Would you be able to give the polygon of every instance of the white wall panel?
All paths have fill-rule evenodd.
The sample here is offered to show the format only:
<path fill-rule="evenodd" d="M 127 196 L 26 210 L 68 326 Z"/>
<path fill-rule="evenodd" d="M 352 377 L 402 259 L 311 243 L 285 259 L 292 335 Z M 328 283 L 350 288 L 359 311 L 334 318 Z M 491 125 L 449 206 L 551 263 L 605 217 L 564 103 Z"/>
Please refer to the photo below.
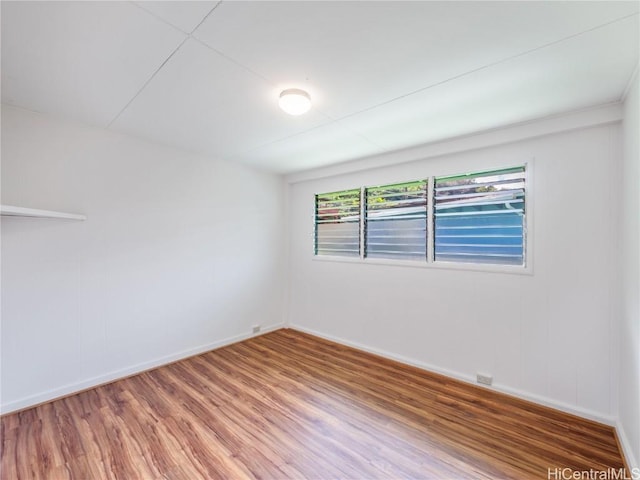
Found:
<path fill-rule="evenodd" d="M 2 106 L 2 199 L 5 204 L 83 213 L 88 217 L 85 222 L 32 218 L 2 217 L 2 410 L 19 408 L 145 368 L 251 334 L 251 325 L 260 323 L 265 329 L 282 323 L 284 191 L 280 177 L 98 129 L 62 122 L 48 116 Z"/>

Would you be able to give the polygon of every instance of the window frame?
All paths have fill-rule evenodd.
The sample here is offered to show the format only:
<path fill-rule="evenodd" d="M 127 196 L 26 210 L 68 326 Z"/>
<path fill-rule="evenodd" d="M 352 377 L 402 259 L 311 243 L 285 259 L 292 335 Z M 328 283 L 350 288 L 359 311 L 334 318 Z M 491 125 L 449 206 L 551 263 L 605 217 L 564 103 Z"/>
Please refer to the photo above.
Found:
<path fill-rule="evenodd" d="M 455 169 L 451 168 L 415 177 L 427 179 L 427 195 L 426 260 L 373 258 L 367 257 L 365 249 L 366 219 L 363 207 L 365 201 L 366 189 L 382 185 L 390 185 L 420 180 L 401 180 L 396 182 L 374 183 L 361 186 L 360 242 L 360 257 L 345 257 L 326 255 L 312 255 L 312 261 L 321 261 L 407 267 L 457 271 L 470 271 L 524 275 L 533 275 L 534 251 L 533 244 L 534 204 L 532 200 L 534 189 L 534 158 L 519 162 L 507 162 L 496 165 Z M 435 250 L 434 186 L 436 177 L 465 174 L 459 172 L 477 173 L 519 167 L 524 167 L 525 190 L 524 195 L 526 209 L 523 220 L 523 243 L 524 265 L 514 265 L 479 263 L 455 262 L 439 260 L 435 261 Z M 311 250 L 315 251 L 315 239 Z M 315 231 L 315 209 L 314 211 L 314 233 Z M 343 189 L 354 190 L 359 187 Z"/>
<path fill-rule="evenodd" d="M 432 177 L 433 181 L 433 189 L 431 195 L 433 206 L 431 222 L 432 222 L 432 236 L 433 244 L 431 252 L 431 261 L 435 264 L 457 264 L 496 266 L 505 266 L 519 269 L 526 268 L 528 262 L 527 257 L 527 227 L 528 207 L 529 209 L 527 194 L 529 188 L 527 175 L 528 171 L 528 164 L 524 163 L 520 165 L 471 171 L 460 174 L 453 174 L 456 176 L 492 174 L 500 171 L 512 169 L 522 169 L 522 175 L 524 182 L 523 196 L 524 204 L 524 209 L 522 217 L 522 242 L 523 264 L 490 263 L 474 262 L 469 262 L 449 260 L 436 260 L 436 199 L 435 184 L 437 179 L 449 177 L 451 175 L 435 175 Z"/>

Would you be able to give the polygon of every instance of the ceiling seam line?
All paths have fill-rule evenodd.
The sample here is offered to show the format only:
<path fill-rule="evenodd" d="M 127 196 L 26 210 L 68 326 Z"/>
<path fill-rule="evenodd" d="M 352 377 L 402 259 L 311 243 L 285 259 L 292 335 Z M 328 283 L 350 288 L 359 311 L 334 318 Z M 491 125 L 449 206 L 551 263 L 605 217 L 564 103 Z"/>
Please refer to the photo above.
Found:
<path fill-rule="evenodd" d="M 639 13 L 634 13 L 611 21 L 583 31 L 525 51 L 496 61 L 460 74 L 413 91 L 364 109 L 349 114 L 335 119 L 338 121 L 349 118 L 356 115 L 373 110 L 377 108 L 391 103 L 396 101 L 444 84 L 463 77 L 501 64 L 558 44 L 596 30 L 607 27 L 620 21 L 639 15 Z"/>
<path fill-rule="evenodd" d="M 154 12 L 147 9 L 143 6 L 134 1 L 130 1 L 130 3 L 156 19 L 185 35 L 191 36 L 204 22 L 212 13 L 222 2 L 222 0 L 219 0 L 208 12 L 196 26 L 191 31 L 187 31 L 171 23 Z"/>
<path fill-rule="evenodd" d="M 130 2 L 148 14 L 161 21 L 167 25 L 173 27 L 186 36 L 178 46 L 173 51 L 151 75 L 143 85 L 110 122 L 108 123 L 107 128 L 111 127 L 132 103 L 142 92 L 151 81 L 167 63 L 178 51 L 185 43 L 190 38 L 195 38 L 191 36 L 223 1 L 219 0 L 213 7 L 203 18 L 190 33 L 183 30 L 171 24 L 155 14 L 151 12 L 134 2 Z"/>
<path fill-rule="evenodd" d="M 111 127 L 125 111 L 142 92 L 153 79 L 159 72 L 167 63 L 179 50 L 185 43 L 190 37 L 186 36 L 182 41 L 173 51 L 162 63 L 151 75 L 140 88 L 136 93 L 125 105 L 107 126 L 107 128 Z"/>
<path fill-rule="evenodd" d="M 161 22 L 170 27 L 185 35 L 189 35 L 189 32 L 185 31 L 169 22 L 155 13 L 145 8 L 134 1 L 130 1 L 130 3 L 144 12 L 149 15 L 150 15 Z"/>
<path fill-rule="evenodd" d="M 240 67 L 253 75 L 254 75 L 267 83 L 272 86 L 276 85 L 268 78 L 258 72 L 254 71 L 249 67 L 241 63 L 233 58 L 228 56 L 215 48 L 211 46 L 202 40 L 195 36 L 190 37 L 203 46 L 220 56 Z"/>
<path fill-rule="evenodd" d="M 208 18 L 213 12 L 215 10 L 222 4 L 222 0 L 219 0 L 194 28 L 189 32 L 189 36 L 192 36 L 195 32 Z"/>
<path fill-rule="evenodd" d="M 226 156 L 226 158 L 232 158 L 232 157 L 257 151 L 274 144 L 285 141 L 298 136 L 340 122 L 337 120 L 333 120 L 329 117 L 330 121 L 321 124 L 300 132 L 265 143 L 249 149 L 248 150 L 238 151 Z M 370 144 L 378 148 L 385 149 L 382 151 L 389 151 L 389 149 L 371 140 L 361 133 L 344 124 L 343 127 L 353 135 L 358 137 Z"/>
<path fill-rule="evenodd" d="M 310 132 L 330 125 L 336 122 L 330 119 L 331 120 L 321 124 L 294 134 L 261 144 L 257 146 L 244 150 L 231 152 L 231 153 L 226 155 L 225 158 L 232 158 L 243 154 L 248 153 L 254 152 L 269 146 L 270 145 L 284 141 L 302 134 Z"/>

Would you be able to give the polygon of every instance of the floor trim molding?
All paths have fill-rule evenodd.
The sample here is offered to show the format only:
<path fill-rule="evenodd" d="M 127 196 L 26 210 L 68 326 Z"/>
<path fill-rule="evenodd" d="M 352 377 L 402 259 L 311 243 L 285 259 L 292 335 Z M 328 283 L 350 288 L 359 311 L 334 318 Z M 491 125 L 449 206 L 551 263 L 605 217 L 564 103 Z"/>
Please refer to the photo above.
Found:
<path fill-rule="evenodd" d="M 238 335 L 166 356 L 147 362 L 51 390 L 0 405 L 0 413 L 4 415 L 27 409 L 135 375 L 194 356 L 284 328 L 288 328 L 313 335 L 327 340 L 419 368 L 426 371 L 442 375 L 484 388 L 512 396 L 613 427 L 618 437 L 621 448 L 630 467 L 636 466 L 636 460 L 633 456 L 628 440 L 618 419 L 543 397 L 499 384 L 488 387 L 481 386 L 470 376 L 422 362 L 403 356 L 331 335 L 298 325 L 283 322 L 267 328 L 256 334 L 249 333 Z"/>
<path fill-rule="evenodd" d="M 623 426 L 619 419 L 618 419 L 615 424 L 616 435 L 620 449 L 628 471 L 632 472 L 636 471 L 636 477 L 629 473 L 630 478 L 640 478 L 640 466 L 639 459 L 635 457 L 630 443 Z"/>
<path fill-rule="evenodd" d="M 570 414 L 613 427 L 616 427 L 616 418 L 603 415 L 589 410 L 576 407 L 551 399 L 499 384 L 488 387 L 478 384 L 473 377 L 450 370 L 445 369 L 386 351 L 324 333 L 298 325 L 291 324 L 288 328 L 320 337 L 330 341 L 344 345 L 422 369 L 426 371 L 439 374 L 494 391 L 509 395 Z"/>
<path fill-rule="evenodd" d="M 285 323 L 280 323 L 267 328 L 256 334 L 251 333 L 241 334 L 175 353 L 129 367 L 60 387 L 16 400 L 4 403 L 0 407 L 1 416 L 30 408 L 110 383 L 194 356 L 216 349 L 284 328 Z"/>

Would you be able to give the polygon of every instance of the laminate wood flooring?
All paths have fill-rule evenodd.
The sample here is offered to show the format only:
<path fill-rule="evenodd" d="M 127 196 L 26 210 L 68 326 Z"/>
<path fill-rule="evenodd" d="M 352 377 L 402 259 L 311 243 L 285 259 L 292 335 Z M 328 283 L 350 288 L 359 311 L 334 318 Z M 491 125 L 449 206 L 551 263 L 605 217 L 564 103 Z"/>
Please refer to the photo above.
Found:
<path fill-rule="evenodd" d="M 289 329 L 283 329 L 1 418 L 1 479 L 6 480 L 66 479 L 171 480 L 226 479 L 362 479 L 431 478 L 446 479 L 548 479 L 548 469 L 599 470 L 624 467 L 613 428 L 398 363 Z"/>

